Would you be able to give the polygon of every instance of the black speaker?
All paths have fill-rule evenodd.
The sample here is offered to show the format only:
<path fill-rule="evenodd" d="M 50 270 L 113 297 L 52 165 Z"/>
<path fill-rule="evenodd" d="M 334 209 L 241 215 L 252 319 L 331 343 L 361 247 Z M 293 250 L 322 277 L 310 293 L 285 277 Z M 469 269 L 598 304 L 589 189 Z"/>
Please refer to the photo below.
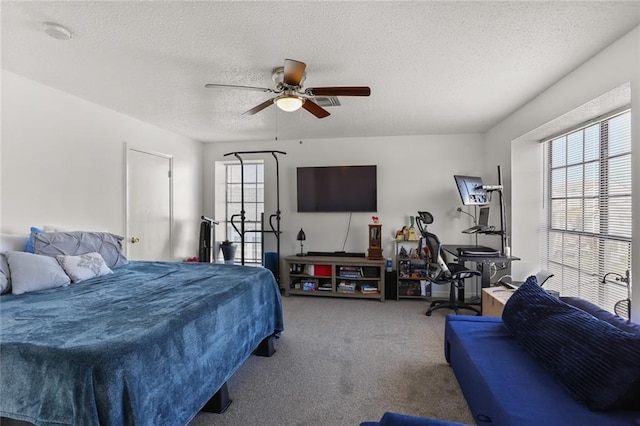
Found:
<path fill-rule="evenodd" d="M 385 300 L 398 300 L 397 277 L 396 271 L 385 271 Z"/>

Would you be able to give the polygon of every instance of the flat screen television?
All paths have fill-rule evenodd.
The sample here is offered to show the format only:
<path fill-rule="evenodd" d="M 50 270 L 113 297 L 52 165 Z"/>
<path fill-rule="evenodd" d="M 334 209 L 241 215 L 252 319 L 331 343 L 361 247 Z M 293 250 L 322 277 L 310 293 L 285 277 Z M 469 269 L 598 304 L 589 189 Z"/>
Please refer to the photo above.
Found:
<path fill-rule="evenodd" d="M 373 165 L 355 165 L 353 166 L 297 167 L 297 212 L 377 212 L 377 167 Z"/>
<path fill-rule="evenodd" d="M 481 177 L 454 175 L 454 178 L 463 203 L 465 205 L 481 205 L 488 204 L 488 199 L 486 190 L 482 189 L 483 183 Z"/>

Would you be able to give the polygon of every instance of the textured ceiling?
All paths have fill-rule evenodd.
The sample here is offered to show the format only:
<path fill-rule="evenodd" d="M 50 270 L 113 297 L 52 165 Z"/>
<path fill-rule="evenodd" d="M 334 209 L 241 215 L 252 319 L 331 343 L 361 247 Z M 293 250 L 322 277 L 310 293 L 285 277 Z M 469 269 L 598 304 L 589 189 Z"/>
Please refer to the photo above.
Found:
<path fill-rule="evenodd" d="M 187 137 L 206 142 L 220 141 L 290 139 L 483 132 L 640 23 L 640 2 L 325 2 L 10 2 L 2 1 L 2 68 Z M 286 114 L 273 106 L 251 117 L 242 113 L 274 95 L 260 92 L 204 89 L 204 83 L 216 83 L 272 87 L 271 73 L 286 57 L 307 63 L 306 87 L 365 84 L 373 89 L 370 98 L 340 97 L 341 106 L 327 107 L 332 115 L 320 121 L 304 110 Z M 44 35 L 40 23 L 51 20 L 70 28 L 74 37 L 69 41 L 59 41 Z"/>

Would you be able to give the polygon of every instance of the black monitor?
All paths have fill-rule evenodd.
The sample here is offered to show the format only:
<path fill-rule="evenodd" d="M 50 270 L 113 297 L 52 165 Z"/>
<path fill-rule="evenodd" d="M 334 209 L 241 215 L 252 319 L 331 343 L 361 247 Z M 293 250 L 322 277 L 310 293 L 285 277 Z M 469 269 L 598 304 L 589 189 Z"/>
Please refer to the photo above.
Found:
<path fill-rule="evenodd" d="M 486 190 L 482 189 L 483 183 L 481 177 L 454 175 L 454 178 L 463 203 L 465 205 L 484 205 L 489 203 Z"/>

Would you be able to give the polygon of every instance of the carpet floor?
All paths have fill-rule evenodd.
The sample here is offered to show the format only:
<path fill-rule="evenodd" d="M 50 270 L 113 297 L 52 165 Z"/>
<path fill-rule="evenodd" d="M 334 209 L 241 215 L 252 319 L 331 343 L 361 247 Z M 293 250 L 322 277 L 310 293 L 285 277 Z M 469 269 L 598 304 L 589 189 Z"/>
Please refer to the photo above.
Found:
<path fill-rule="evenodd" d="M 276 342 L 276 353 L 270 358 L 251 356 L 227 383 L 233 403 L 224 414 L 198 413 L 189 426 L 309 425 L 326 426 L 358 425 L 362 421 L 379 420 L 385 411 L 389 411 L 475 424 L 452 371 L 444 359 L 443 350 L 444 319 L 449 310 L 438 310 L 430 317 L 423 315 L 429 304 L 421 300 L 386 301 L 300 296 L 283 297 L 285 330 Z"/>

